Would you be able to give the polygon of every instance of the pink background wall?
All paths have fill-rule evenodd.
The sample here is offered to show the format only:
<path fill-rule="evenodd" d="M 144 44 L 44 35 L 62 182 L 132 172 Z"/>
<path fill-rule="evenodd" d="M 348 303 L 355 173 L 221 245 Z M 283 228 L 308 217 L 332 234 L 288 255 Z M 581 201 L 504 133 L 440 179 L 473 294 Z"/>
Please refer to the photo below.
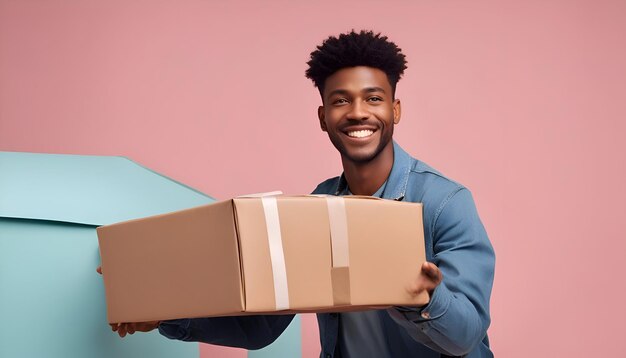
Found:
<path fill-rule="evenodd" d="M 320 101 L 316 90 L 303 74 L 308 55 L 324 37 L 351 29 L 369 28 L 386 33 L 403 48 L 410 65 L 396 95 L 403 100 L 403 118 L 395 137 L 405 149 L 471 188 L 497 253 L 496 281 L 492 298 L 492 326 L 489 331 L 497 357 L 561 356 L 618 356 L 626 319 L 625 260 L 626 145 L 620 139 L 626 132 L 626 52 L 624 44 L 626 6 L 623 1 L 393 1 L 302 2 L 206 1 L 0 1 L 0 150 L 126 156 L 221 199 L 244 193 L 281 189 L 288 193 L 307 193 L 321 180 L 341 172 L 337 154 L 317 125 L 315 112 Z M 304 318 L 304 355 L 312 358 L 319 352 L 314 317 Z M 227 351 L 204 346 L 202 356 Z"/>

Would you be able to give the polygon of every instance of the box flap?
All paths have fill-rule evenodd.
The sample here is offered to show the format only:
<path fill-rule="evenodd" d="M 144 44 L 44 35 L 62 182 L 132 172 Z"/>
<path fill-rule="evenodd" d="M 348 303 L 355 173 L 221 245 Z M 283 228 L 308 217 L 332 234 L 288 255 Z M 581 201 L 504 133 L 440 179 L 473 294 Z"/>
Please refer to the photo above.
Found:
<path fill-rule="evenodd" d="M 212 198 L 189 187 L 159 174 L 123 157 L 28 153 L 14 152 L 0 152 L 0 217 L 57 221 L 93 225 L 102 225 L 184 209 L 213 202 Z"/>

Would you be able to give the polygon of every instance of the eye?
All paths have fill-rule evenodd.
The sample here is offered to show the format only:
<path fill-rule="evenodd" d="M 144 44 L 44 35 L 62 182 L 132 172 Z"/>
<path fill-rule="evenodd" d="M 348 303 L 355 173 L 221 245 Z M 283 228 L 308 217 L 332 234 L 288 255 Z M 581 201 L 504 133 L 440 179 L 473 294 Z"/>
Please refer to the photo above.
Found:
<path fill-rule="evenodd" d="M 344 98 L 341 98 L 337 99 L 332 102 L 335 105 L 339 105 L 346 104 L 349 102 Z"/>
<path fill-rule="evenodd" d="M 367 101 L 370 102 L 381 102 L 384 100 L 380 97 L 376 96 L 374 96 L 367 98 Z"/>

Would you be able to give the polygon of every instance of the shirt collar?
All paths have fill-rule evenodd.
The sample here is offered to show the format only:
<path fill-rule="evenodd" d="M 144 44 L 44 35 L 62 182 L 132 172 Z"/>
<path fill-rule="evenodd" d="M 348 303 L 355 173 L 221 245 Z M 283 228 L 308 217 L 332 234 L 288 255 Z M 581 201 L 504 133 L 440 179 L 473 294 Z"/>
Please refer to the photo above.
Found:
<path fill-rule="evenodd" d="M 386 181 L 385 188 L 382 198 L 396 200 L 400 201 L 404 198 L 407 186 L 411 165 L 411 158 L 394 140 L 393 144 L 394 154 L 394 160 L 391 172 Z M 341 195 L 341 193 L 348 191 L 348 185 L 343 173 L 342 173 L 335 191 L 335 195 Z"/>

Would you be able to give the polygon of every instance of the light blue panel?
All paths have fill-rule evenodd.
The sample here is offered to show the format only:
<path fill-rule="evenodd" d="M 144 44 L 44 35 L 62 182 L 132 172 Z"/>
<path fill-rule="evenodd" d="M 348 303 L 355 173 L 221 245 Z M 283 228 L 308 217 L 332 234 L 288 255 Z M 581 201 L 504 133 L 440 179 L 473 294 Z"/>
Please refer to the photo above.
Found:
<path fill-rule="evenodd" d="M 215 201 L 208 196 L 150 170 L 122 157 L 22 153 L 14 152 L 0 152 L 0 217 L 40 219 L 97 225 L 102 225 L 184 209 L 209 203 Z"/>
<path fill-rule="evenodd" d="M 173 341 L 161 336 L 155 331 L 148 334 L 137 334 L 121 339 L 107 325 L 104 289 L 101 277 L 94 271 L 99 264 L 98 246 L 95 227 L 46 221 L 7 219 L 0 218 L 0 321 L 0 358 L 70 358 L 74 357 L 105 358 L 157 357 L 195 358 L 199 356 L 198 344 Z"/>
<path fill-rule="evenodd" d="M 296 315 L 289 326 L 277 340 L 269 346 L 259 350 L 253 351 L 249 351 L 248 356 L 250 358 L 281 358 L 302 357 L 301 339 L 301 324 L 300 317 Z"/>

